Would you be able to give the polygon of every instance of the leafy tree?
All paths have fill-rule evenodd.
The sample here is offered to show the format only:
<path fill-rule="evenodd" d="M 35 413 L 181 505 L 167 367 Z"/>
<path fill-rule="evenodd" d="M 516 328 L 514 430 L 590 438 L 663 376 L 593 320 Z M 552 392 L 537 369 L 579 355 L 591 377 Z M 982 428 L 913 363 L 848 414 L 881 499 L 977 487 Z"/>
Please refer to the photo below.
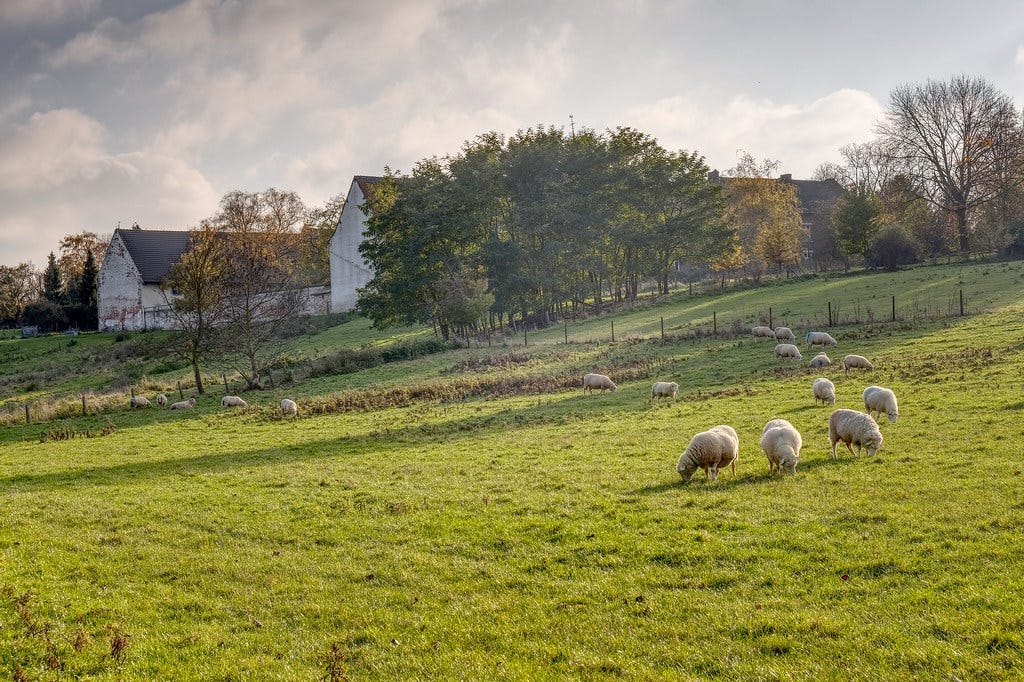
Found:
<path fill-rule="evenodd" d="M 937 208 L 954 216 L 960 252 L 966 255 L 970 250 L 971 212 L 991 202 L 1008 185 L 1019 186 L 1022 180 L 1020 168 L 1013 163 L 1024 152 L 1024 133 L 1019 112 L 1011 99 L 980 77 L 956 76 L 945 82 L 928 80 L 923 84 L 902 85 L 891 93 L 887 113 L 878 128 L 884 140 L 887 155 L 923 192 L 923 196 Z"/>
<path fill-rule="evenodd" d="M 97 301 L 98 279 L 98 270 L 92 252 L 86 251 L 85 261 L 79 274 L 75 279 L 72 285 L 68 286 L 66 312 L 70 322 L 81 328 L 95 330 L 98 326 L 98 310 Z"/>
<path fill-rule="evenodd" d="M 25 262 L 15 266 L 6 266 L 0 265 L 0 324 L 13 324 L 20 320 L 25 307 L 39 296 L 38 274 L 31 263 Z"/>
<path fill-rule="evenodd" d="M 43 298 L 55 304 L 59 305 L 63 302 L 64 296 L 64 287 L 61 272 L 54 253 L 50 251 L 47 264 L 43 274 Z"/>
<path fill-rule="evenodd" d="M 66 326 L 68 321 L 62 306 L 46 298 L 40 298 L 26 305 L 22 313 L 22 319 L 26 324 L 38 326 L 41 330 L 49 332 L 58 331 Z"/>
<path fill-rule="evenodd" d="M 192 368 L 197 392 L 205 393 L 199 363 L 217 348 L 217 329 L 220 322 L 225 281 L 226 265 L 229 256 L 223 247 L 223 240 L 215 228 L 208 222 L 204 222 L 200 228 L 191 232 L 189 236 L 189 247 L 176 264 L 172 265 L 169 278 L 161 284 L 161 291 L 180 332 L 178 343 L 175 347 L 178 354 L 187 360 Z"/>
<path fill-rule="evenodd" d="M 874 192 L 863 190 L 855 190 L 845 193 L 835 204 L 831 217 L 831 224 L 841 252 L 844 257 L 864 255 L 879 228 L 879 218 L 883 212 L 882 200 Z"/>
<path fill-rule="evenodd" d="M 93 257 L 94 267 L 98 270 L 101 265 L 111 239 L 110 235 L 100 236 L 95 232 L 83 231 L 77 234 L 69 235 L 62 238 L 59 245 L 60 255 L 58 262 L 64 281 L 71 286 L 79 279 L 88 256 Z"/>
<path fill-rule="evenodd" d="M 328 200 L 323 206 L 308 210 L 299 231 L 298 244 L 298 258 L 296 266 L 296 276 L 301 283 L 309 285 L 330 283 L 330 263 L 329 242 L 335 231 L 345 204 L 345 197 L 340 194 Z"/>

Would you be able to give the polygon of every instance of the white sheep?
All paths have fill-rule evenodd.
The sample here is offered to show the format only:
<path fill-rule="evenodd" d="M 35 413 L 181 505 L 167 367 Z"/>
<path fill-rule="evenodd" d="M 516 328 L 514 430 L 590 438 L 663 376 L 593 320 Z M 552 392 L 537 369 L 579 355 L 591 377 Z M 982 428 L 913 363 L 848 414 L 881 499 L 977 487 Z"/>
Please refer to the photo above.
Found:
<path fill-rule="evenodd" d="M 735 475 L 735 465 L 739 455 L 739 439 L 734 429 L 726 425 L 719 425 L 695 435 L 680 457 L 677 466 L 677 471 L 684 481 L 688 481 L 697 468 L 702 468 L 710 481 L 716 481 L 719 469 L 730 465 Z"/>
<path fill-rule="evenodd" d="M 773 419 L 766 424 L 763 431 L 760 444 L 768 459 L 771 473 L 781 472 L 795 474 L 799 459 L 799 453 L 802 446 L 802 438 L 800 434 L 791 423 L 783 419 Z"/>
<path fill-rule="evenodd" d="M 825 332 L 808 332 L 806 335 L 806 339 L 809 349 L 815 345 L 832 346 L 836 346 L 837 342 L 831 335 Z"/>
<path fill-rule="evenodd" d="M 778 358 L 789 358 L 802 359 L 802 355 L 797 347 L 792 344 L 785 343 L 781 344 L 777 344 L 774 349 L 774 356 Z"/>
<path fill-rule="evenodd" d="M 816 406 L 820 399 L 823 404 L 835 405 L 835 385 L 828 378 L 820 377 L 814 380 L 812 384 L 812 393 L 814 397 Z"/>
<path fill-rule="evenodd" d="M 873 370 L 873 364 L 864 357 L 859 355 L 846 355 L 843 361 L 844 369 L 844 373 L 848 373 L 851 368 L 861 368 L 869 370 Z"/>
<path fill-rule="evenodd" d="M 592 393 L 594 389 L 600 389 L 603 393 L 606 389 L 614 393 L 617 389 L 615 383 L 608 377 L 601 374 L 589 373 L 583 376 L 582 382 L 585 394 L 588 390 Z"/>
<path fill-rule="evenodd" d="M 136 408 L 149 407 L 151 406 L 150 402 L 146 397 L 142 396 L 132 396 L 130 399 L 130 408 Z"/>
<path fill-rule="evenodd" d="M 297 416 L 297 403 L 290 399 L 285 398 L 280 401 L 280 408 L 283 414 L 287 416 Z"/>
<path fill-rule="evenodd" d="M 809 363 L 809 367 L 814 368 L 823 368 L 831 365 L 831 361 L 825 352 L 819 352 Z"/>
<path fill-rule="evenodd" d="M 166 406 L 168 402 L 166 395 L 161 393 L 156 396 L 156 402 L 158 406 L 162 408 Z"/>
<path fill-rule="evenodd" d="M 795 340 L 795 336 L 791 329 L 787 327 L 780 327 L 775 328 L 774 332 L 776 340 Z"/>
<path fill-rule="evenodd" d="M 765 338 L 776 339 L 775 332 L 774 332 L 771 327 L 765 326 L 756 326 L 752 328 L 752 335 L 756 338 Z"/>
<path fill-rule="evenodd" d="M 889 389 L 877 386 L 869 386 L 863 392 L 863 396 L 865 411 L 869 415 L 885 413 L 890 421 L 895 423 L 899 415 L 897 399 L 893 391 Z"/>
<path fill-rule="evenodd" d="M 238 396 L 225 395 L 222 399 L 221 402 L 222 407 L 240 407 L 244 408 L 248 407 L 248 403 Z"/>
<path fill-rule="evenodd" d="M 186 409 L 194 407 L 196 404 L 196 397 L 192 397 L 189 399 L 184 401 L 176 402 L 170 405 L 168 409 L 173 410 Z"/>
<path fill-rule="evenodd" d="M 837 409 L 829 416 L 829 435 L 832 459 L 837 458 L 836 447 L 839 441 L 843 441 L 850 453 L 854 454 L 851 444 L 856 444 L 858 449 L 856 454 L 859 455 L 862 447 L 866 449 L 869 456 L 875 455 L 882 445 L 883 437 L 876 422 L 870 415 L 847 409 Z"/>
<path fill-rule="evenodd" d="M 678 384 L 674 382 L 655 382 L 652 387 L 651 396 L 651 400 L 653 401 L 655 397 L 660 398 L 667 397 L 676 398 L 679 388 Z"/>

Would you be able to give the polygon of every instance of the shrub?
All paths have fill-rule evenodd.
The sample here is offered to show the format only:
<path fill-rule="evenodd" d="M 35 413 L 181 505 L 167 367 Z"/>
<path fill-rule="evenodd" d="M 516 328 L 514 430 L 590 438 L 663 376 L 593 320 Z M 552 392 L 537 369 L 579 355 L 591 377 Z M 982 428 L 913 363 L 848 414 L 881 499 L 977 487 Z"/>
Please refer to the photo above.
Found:
<path fill-rule="evenodd" d="M 883 268 L 890 271 L 896 270 L 900 266 L 908 265 L 918 261 L 920 250 L 918 245 L 905 228 L 898 225 L 891 225 L 882 229 L 872 241 L 865 255 L 865 261 L 868 266 L 874 268 Z"/>

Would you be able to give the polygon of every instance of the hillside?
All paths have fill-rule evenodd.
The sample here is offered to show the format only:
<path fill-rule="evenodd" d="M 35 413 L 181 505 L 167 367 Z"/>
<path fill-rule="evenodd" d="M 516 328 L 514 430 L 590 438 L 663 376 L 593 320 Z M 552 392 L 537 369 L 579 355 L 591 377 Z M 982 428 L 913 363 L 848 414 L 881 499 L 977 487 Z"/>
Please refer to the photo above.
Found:
<path fill-rule="evenodd" d="M 1020 448 L 1024 349 L 1024 263 L 996 263 L 802 281 L 716 295 L 686 295 L 610 315 L 446 349 L 429 346 L 429 329 L 378 334 L 360 319 L 296 337 L 274 389 L 244 394 L 249 410 L 222 411 L 216 384 L 194 411 L 127 410 L 128 389 L 151 394 L 188 376 L 167 357 L 158 334 L 0 341 L 0 401 L 16 417 L 26 401 L 75 400 L 90 391 L 90 414 L 23 425 L 11 417 L 0 438 L 0 676 L 16 679 L 712 679 L 1018 679 L 1024 666 L 1020 526 L 1024 519 Z M 829 456 L 826 407 L 814 406 L 809 384 L 819 374 L 835 381 L 838 407 L 861 409 L 860 393 L 869 383 L 891 387 L 900 398 L 900 420 L 880 424 L 886 442 L 878 457 Z M 802 332 L 827 328 L 830 303 L 837 346 L 828 355 L 863 354 L 875 362 L 874 372 L 815 371 L 771 356 L 772 343 L 751 339 L 748 327 L 769 319 Z M 675 462 L 693 434 L 721 422 L 735 426 L 741 440 L 737 472 L 681 484 Z M 763 424 L 778 416 L 794 423 L 805 442 L 797 476 L 771 476 L 758 442 Z M 589 370 L 615 377 L 619 391 L 583 396 L 578 381 Z M 679 398 L 651 405 L 650 383 L 660 378 L 680 383 Z M 300 402 L 299 418 L 284 420 L 274 406 L 285 395 Z M 377 354 L 366 370 L 343 365 L 354 353 Z"/>

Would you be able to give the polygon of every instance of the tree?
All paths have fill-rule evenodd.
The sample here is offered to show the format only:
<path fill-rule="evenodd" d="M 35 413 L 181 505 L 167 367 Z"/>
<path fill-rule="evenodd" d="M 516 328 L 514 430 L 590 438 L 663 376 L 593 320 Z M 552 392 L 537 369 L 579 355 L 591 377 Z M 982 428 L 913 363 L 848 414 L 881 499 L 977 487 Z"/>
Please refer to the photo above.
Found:
<path fill-rule="evenodd" d="M 110 242 L 111 236 L 107 235 L 101 237 L 97 233 L 89 231 L 83 231 L 77 234 L 69 235 L 62 238 L 59 245 L 60 255 L 58 261 L 64 281 L 71 286 L 77 281 L 81 274 L 88 256 L 92 256 L 96 270 L 100 267 Z"/>
<path fill-rule="evenodd" d="M 904 227 L 897 225 L 889 225 L 882 229 L 876 236 L 870 245 L 865 256 L 866 263 L 871 267 L 879 267 L 892 271 L 903 265 L 907 265 L 916 262 L 919 257 L 919 249 L 917 243 Z"/>
<path fill-rule="evenodd" d="M 296 230 L 306 211 L 297 194 L 272 188 L 259 193 L 231 192 L 222 198 L 220 211 L 210 222 L 223 233 L 218 242 L 224 250 L 224 292 L 222 298 L 221 315 L 228 346 L 237 352 L 235 368 L 245 379 L 249 388 L 262 388 L 261 374 L 272 362 L 282 347 L 279 334 L 284 324 L 297 316 L 302 307 L 301 294 L 294 276 L 297 242 Z"/>
<path fill-rule="evenodd" d="M 961 253 L 969 254 L 972 211 L 992 201 L 1008 185 L 1019 186 L 1023 179 L 1019 167 L 1005 175 L 1024 150 L 1024 132 L 1020 115 L 1010 98 L 983 79 L 960 75 L 943 82 L 929 80 L 922 84 L 901 85 L 891 93 L 888 109 L 878 129 L 884 141 L 887 156 L 923 190 L 924 197 L 940 210 L 947 211 L 955 218 L 956 232 Z"/>
<path fill-rule="evenodd" d="M 879 217 L 883 211 L 881 200 L 873 191 L 855 189 L 843 195 L 837 202 L 831 215 L 831 224 L 841 252 L 845 258 L 851 256 L 863 256 L 879 228 Z"/>
<path fill-rule="evenodd" d="M 80 328 L 95 330 L 98 326 L 98 304 L 97 300 L 98 282 L 98 272 L 92 252 L 87 250 L 84 263 L 79 274 L 68 288 L 67 297 L 66 312 L 70 322 Z"/>
<path fill-rule="evenodd" d="M 297 278 L 301 283 L 309 285 L 330 283 L 330 263 L 329 242 L 335 231 L 345 204 L 345 197 L 337 194 L 320 207 L 308 209 L 299 233 L 298 244 L 298 258 L 296 269 Z"/>
<path fill-rule="evenodd" d="M 0 324 L 9 325 L 19 321 L 26 306 L 39 296 L 39 276 L 31 262 L 25 262 L 15 266 L 0 266 Z"/>
<path fill-rule="evenodd" d="M 61 272 L 54 253 L 50 252 L 48 259 L 47 266 L 43 274 L 43 298 L 55 304 L 59 305 L 63 302 L 64 296 L 64 287 Z"/>
<path fill-rule="evenodd" d="M 169 278 L 161 284 L 161 291 L 175 321 L 176 328 L 180 330 L 178 353 L 188 361 L 193 370 L 197 393 L 205 393 L 199 363 L 216 348 L 217 336 L 227 257 L 220 235 L 209 222 L 204 222 L 200 228 L 191 232 L 189 236 L 189 247 L 176 264 L 171 266 Z"/>

